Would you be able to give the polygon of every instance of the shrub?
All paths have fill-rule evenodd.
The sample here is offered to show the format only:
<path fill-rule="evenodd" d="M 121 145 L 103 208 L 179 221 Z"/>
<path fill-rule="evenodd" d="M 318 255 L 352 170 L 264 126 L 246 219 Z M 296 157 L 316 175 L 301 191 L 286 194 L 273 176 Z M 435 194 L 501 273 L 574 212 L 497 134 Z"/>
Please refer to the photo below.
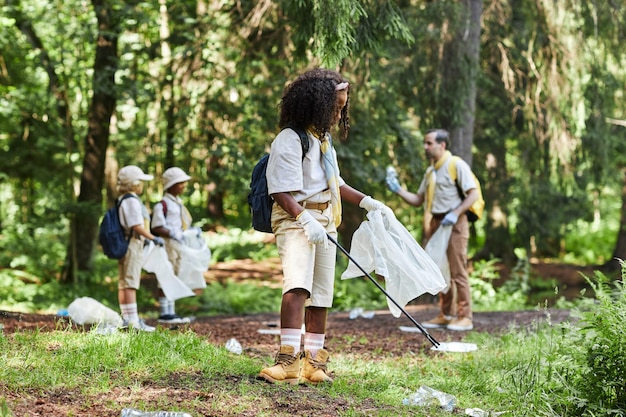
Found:
<path fill-rule="evenodd" d="M 577 415 L 594 416 L 600 415 L 623 416 L 626 409 L 626 326 L 626 289 L 623 280 L 626 275 L 626 264 L 622 260 L 622 280 L 610 282 L 602 273 L 597 272 L 594 280 L 586 278 L 596 295 L 595 303 L 587 303 L 587 308 L 578 308 L 575 313 L 580 319 L 577 325 L 567 328 L 567 334 L 560 352 L 564 359 L 561 363 L 568 363 L 559 372 L 564 382 L 564 389 L 568 391 L 569 404 L 561 405 L 570 409 L 578 408 Z"/>

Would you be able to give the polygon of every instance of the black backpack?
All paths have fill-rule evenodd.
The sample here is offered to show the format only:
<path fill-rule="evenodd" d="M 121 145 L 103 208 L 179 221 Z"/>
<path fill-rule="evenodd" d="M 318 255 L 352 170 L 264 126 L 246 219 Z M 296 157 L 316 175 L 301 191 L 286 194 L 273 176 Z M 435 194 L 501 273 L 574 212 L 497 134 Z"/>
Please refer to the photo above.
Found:
<path fill-rule="evenodd" d="M 136 196 L 131 194 L 127 194 L 117 201 L 115 206 L 107 210 L 100 225 L 99 234 L 99 242 L 106 256 L 111 259 L 120 259 L 124 257 L 128 249 L 131 233 L 127 239 L 124 231 L 119 219 L 119 209 L 121 202 L 127 198 Z"/>
<path fill-rule="evenodd" d="M 272 233 L 271 224 L 271 216 L 273 200 L 268 192 L 266 176 L 266 172 L 269 156 L 269 154 L 265 154 L 258 162 L 253 169 L 250 184 L 250 192 L 248 195 L 248 203 L 250 207 L 252 220 L 252 225 L 255 230 L 268 233 Z M 305 131 L 301 129 L 289 126 L 289 128 L 295 131 L 300 137 L 302 148 L 302 158 L 304 158 L 309 149 L 309 140 Z"/>

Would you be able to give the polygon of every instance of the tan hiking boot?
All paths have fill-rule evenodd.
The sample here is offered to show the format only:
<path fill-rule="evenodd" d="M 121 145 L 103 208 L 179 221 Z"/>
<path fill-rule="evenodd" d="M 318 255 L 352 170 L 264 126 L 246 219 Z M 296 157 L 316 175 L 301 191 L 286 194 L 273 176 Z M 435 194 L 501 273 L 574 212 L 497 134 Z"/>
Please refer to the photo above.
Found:
<path fill-rule="evenodd" d="M 326 372 L 329 355 L 327 351 L 323 349 L 318 351 L 315 359 L 313 359 L 310 351 L 304 351 L 304 358 L 302 368 L 300 375 L 300 383 L 309 383 L 313 384 L 322 383 L 331 383 L 334 381 L 327 374 Z"/>
<path fill-rule="evenodd" d="M 263 369 L 256 378 L 265 380 L 272 383 L 282 383 L 297 384 L 299 377 L 301 365 L 301 354 L 295 354 L 293 346 L 282 345 L 276 356 L 275 363 L 276 364 L 271 367 Z"/>
<path fill-rule="evenodd" d="M 438 316 L 433 319 L 423 322 L 422 325 L 425 328 L 445 328 L 453 321 L 451 316 L 447 316 L 442 314 L 439 314 Z"/>
<path fill-rule="evenodd" d="M 466 317 L 462 317 L 457 319 L 453 320 L 447 325 L 447 329 L 449 330 L 460 331 L 468 331 L 473 329 L 473 325 L 472 320 Z"/>

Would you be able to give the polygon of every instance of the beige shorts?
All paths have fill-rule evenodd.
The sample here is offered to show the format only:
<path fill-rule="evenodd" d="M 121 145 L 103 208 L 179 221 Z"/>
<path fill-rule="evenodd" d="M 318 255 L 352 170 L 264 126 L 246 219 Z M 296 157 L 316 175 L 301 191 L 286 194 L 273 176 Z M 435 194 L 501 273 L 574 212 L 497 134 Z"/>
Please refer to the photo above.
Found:
<path fill-rule="evenodd" d="M 139 239 L 134 237 L 130 239 L 128 251 L 125 256 L 118 261 L 118 271 L 119 277 L 118 288 L 121 289 L 131 288 L 135 289 L 139 289 L 140 286 L 141 272 L 143 264 L 143 238 Z"/>
<path fill-rule="evenodd" d="M 181 260 L 182 256 L 181 249 L 181 243 L 171 238 L 165 238 L 165 247 L 167 255 L 169 260 L 172 265 L 174 273 L 177 277 L 180 269 Z"/>
<path fill-rule="evenodd" d="M 312 245 L 307 240 L 304 230 L 297 221 L 282 209 L 278 204 L 274 204 L 272 212 L 272 225 L 276 239 L 277 246 L 283 269 L 283 294 L 291 290 L 298 288 L 308 291 L 309 295 L 306 305 L 309 306 L 331 308 L 333 299 L 336 256 L 336 247 L 330 241 L 326 250 L 322 244 Z M 327 233 L 333 237 L 337 234 L 332 215 L 331 206 L 323 210 L 308 210 L 314 218 L 326 228 Z"/>

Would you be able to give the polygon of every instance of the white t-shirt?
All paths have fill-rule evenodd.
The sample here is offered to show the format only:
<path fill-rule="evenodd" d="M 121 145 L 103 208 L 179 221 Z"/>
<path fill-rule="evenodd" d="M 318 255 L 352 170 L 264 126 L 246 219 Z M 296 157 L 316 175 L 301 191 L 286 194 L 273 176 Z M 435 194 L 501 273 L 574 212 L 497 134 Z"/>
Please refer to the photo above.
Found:
<path fill-rule="evenodd" d="M 121 202 L 119 210 L 119 216 L 121 225 L 127 232 L 134 226 L 140 225 L 145 227 L 146 221 L 149 217 L 146 207 L 134 193 L 130 193 L 135 197 L 128 197 Z M 123 197 L 121 195 L 118 200 Z"/>
<path fill-rule="evenodd" d="M 442 214 L 453 210 L 459 206 L 462 201 L 455 184 L 450 177 L 448 167 L 451 157 L 439 169 L 434 172 L 436 179 L 436 183 L 431 212 L 435 214 Z M 471 169 L 465 161 L 459 158 L 456 163 L 457 175 L 457 182 L 465 193 L 471 189 L 477 188 Z M 418 194 L 427 195 L 427 175 L 425 175 L 418 190 Z"/>
<path fill-rule="evenodd" d="M 309 140 L 309 149 L 303 161 L 302 156 L 302 145 L 298 134 L 290 129 L 284 129 L 275 138 L 271 146 L 266 175 L 268 186 L 268 190 L 270 194 L 285 192 L 291 193 L 297 202 L 307 201 L 312 202 L 327 202 L 329 193 L 319 194 L 328 189 L 328 183 L 323 166 L 320 141 L 307 132 Z M 340 176 L 338 185 L 342 185 L 346 183 Z"/>
<path fill-rule="evenodd" d="M 186 210 L 183 210 L 183 204 L 181 199 L 169 193 L 165 193 L 163 199 L 167 207 L 167 215 L 164 214 L 163 206 L 161 202 L 157 203 L 153 208 L 153 215 L 151 224 L 152 228 L 161 227 L 165 227 L 171 232 L 183 232 L 183 216 L 188 216 Z M 191 219 L 187 218 L 184 223 L 188 227 L 191 223 Z"/>

